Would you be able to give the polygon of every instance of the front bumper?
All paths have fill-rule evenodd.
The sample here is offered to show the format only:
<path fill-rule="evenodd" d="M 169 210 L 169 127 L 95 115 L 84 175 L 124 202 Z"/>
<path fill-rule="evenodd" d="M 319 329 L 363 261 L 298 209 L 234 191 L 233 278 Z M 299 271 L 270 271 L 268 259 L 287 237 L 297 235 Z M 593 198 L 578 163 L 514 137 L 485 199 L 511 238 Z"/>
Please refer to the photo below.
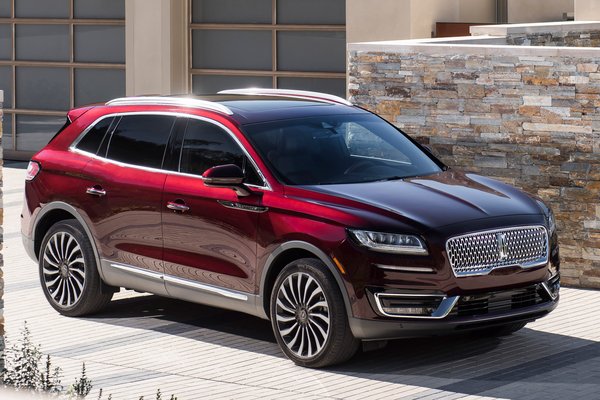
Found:
<path fill-rule="evenodd" d="M 546 282 L 526 287 L 522 290 L 532 289 L 539 291 L 537 298 L 523 303 L 521 295 L 511 293 L 507 296 L 501 297 L 506 292 L 492 292 L 475 296 L 456 296 L 452 301 L 452 308 L 441 313 L 433 314 L 429 317 L 400 317 L 380 316 L 375 319 L 364 319 L 353 317 L 349 319 L 350 328 L 356 338 L 366 340 L 389 339 L 444 335 L 520 322 L 530 322 L 545 316 L 558 306 L 560 281 L 558 275 Z"/>

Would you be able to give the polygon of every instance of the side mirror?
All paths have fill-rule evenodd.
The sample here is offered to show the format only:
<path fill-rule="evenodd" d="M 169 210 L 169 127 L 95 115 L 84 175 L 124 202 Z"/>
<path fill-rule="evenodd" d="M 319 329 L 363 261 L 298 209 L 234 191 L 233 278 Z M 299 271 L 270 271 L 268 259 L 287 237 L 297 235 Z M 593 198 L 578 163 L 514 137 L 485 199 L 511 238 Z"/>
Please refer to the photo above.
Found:
<path fill-rule="evenodd" d="M 249 196 L 251 193 L 249 189 L 243 184 L 244 177 L 244 173 L 238 166 L 231 164 L 224 165 L 221 165 L 210 168 L 203 173 L 203 179 L 206 186 L 210 187 L 229 188 L 235 191 L 240 196 Z"/>

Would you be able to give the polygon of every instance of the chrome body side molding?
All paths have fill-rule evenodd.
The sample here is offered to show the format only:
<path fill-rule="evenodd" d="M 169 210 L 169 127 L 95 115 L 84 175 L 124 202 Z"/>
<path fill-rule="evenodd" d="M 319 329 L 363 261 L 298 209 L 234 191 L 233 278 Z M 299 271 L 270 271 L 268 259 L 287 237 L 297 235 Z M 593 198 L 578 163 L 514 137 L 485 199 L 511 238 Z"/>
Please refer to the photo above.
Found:
<path fill-rule="evenodd" d="M 263 318 L 262 304 L 258 302 L 259 296 L 252 294 L 224 288 L 165 274 L 159 272 L 114 262 L 107 260 L 101 260 L 104 269 L 107 283 L 114 286 L 121 287 L 152 293 L 158 295 L 246 313 Z"/>

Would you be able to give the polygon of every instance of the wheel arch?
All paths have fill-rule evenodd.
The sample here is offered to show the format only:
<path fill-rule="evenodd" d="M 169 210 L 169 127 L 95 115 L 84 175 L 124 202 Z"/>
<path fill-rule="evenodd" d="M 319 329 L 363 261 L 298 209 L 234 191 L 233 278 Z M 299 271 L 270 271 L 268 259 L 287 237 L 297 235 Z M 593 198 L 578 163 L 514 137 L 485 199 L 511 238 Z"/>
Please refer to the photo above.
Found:
<path fill-rule="evenodd" d="M 34 224 L 33 238 L 35 255 L 38 260 L 41 246 L 44 237 L 51 226 L 60 221 L 70 219 L 74 219 L 78 221 L 83 228 L 90 241 L 100 276 L 104 281 L 99 254 L 97 248 L 95 239 L 86 221 L 78 211 L 72 206 L 64 202 L 57 201 L 48 204 L 44 206 L 36 218 Z"/>
<path fill-rule="evenodd" d="M 258 305 L 266 318 L 269 319 L 269 303 L 273 286 L 277 277 L 281 271 L 288 263 L 301 258 L 315 258 L 323 262 L 333 277 L 341 293 L 348 317 L 352 316 L 351 306 L 348 294 L 342 278 L 340 272 L 327 254 L 314 245 L 310 243 L 302 241 L 290 241 L 282 244 L 273 251 L 269 256 L 262 270 L 260 285 L 260 304 Z"/>

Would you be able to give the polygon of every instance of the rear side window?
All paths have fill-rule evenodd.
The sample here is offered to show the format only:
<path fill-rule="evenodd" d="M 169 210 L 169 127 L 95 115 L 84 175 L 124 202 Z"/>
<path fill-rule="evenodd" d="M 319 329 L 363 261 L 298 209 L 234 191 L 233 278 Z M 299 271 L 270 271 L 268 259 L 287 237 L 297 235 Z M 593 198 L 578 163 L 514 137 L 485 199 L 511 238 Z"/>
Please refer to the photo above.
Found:
<path fill-rule="evenodd" d="M 260 186 L 264 184 L 251 163 L 240 147 L 229 134 L 213 124 L 198 120 L 190 119 L 188 123 L 183 142 L 180 160 L 180 172 L 197 175 L 201 175 L 208 169 L 215 166 L 229 164 L 234 164 L 240 167 L 244 171 L 246 183 Z"/>
<path fill-rule="evenodd" d="M 171 116 L 155 115 L 133 115 L 131 116 L 123 116 L 113 132 L 108 147 L 107 154 L 107 158 L 117 161 L 134 165 L 156 168 L 161 168 L 168 140 L 174 123 L 176 118 Z"/>
<path fill-rule="evenodd" d="M 100 146 L 114 119 L 114 117 L 108 117 L 110 118 L 105 118 L 100 121 L 89 130 L 81 140 L 77 143 L 75 147 L 80 150 L 96 154 Z"/>

